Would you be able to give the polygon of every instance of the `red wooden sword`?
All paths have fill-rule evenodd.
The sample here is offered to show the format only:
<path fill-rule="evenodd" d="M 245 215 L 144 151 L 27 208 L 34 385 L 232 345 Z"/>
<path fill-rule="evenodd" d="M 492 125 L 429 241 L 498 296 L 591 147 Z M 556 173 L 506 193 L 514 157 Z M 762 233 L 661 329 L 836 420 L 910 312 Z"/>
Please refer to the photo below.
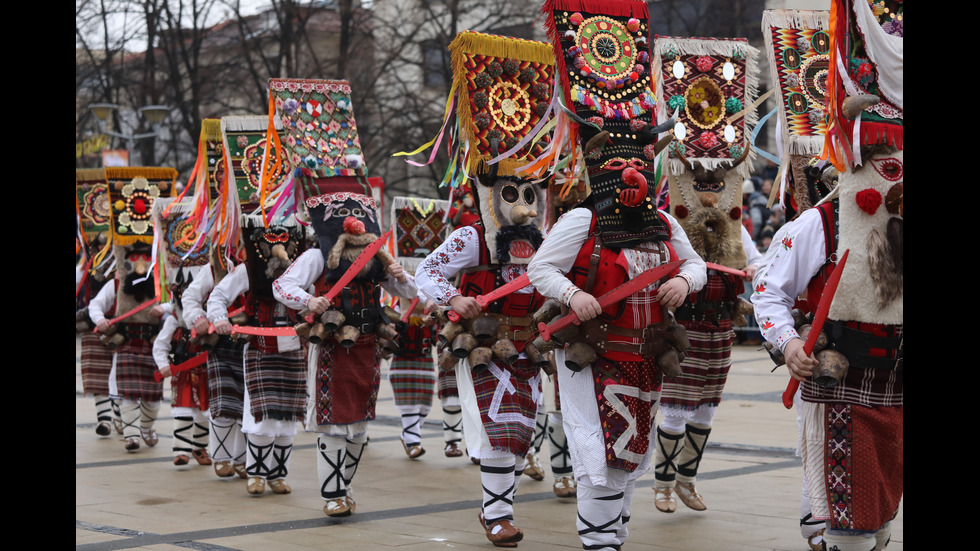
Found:
<path fill-rule="evenodd" d="M 476 299 L 481 308 L 485 308 L 491 303 L 503 297 L 530 285 L 529 279 L 526 273 L 514 279 L 498 288 L 485 295 L 478 295 Z M 447 318 L 454 322 L 458 322 L 460 318 L 459 314 L 450 309 L 447 313 Z"/>
<path fill-rule="evenodd" d="M 367 246 L 365 248 L 354 261 L 350 267 L 331 287 L 323 297 L 332 302 L 333 298 L 360 272 L 382 247 L 392 235 L 393 230 L 389 229 L 387 232 Z M 314 323 L 314 314 L 310 313 L 304 319 L 309 323 Z"/>
<path fill-rule="evenodd" d="M 836 292 L 848 254 L 849 248 L 841 256 L 835 268 L 829 277 L 823 291 L 806 341 L 803 348 L 805 355 L 810 355 L 826 320 L 832 300 Z M 801 382 L 792 377 L 782 396 L 783 405 L 788 409 L 793 408 L 793 399 Z"/>

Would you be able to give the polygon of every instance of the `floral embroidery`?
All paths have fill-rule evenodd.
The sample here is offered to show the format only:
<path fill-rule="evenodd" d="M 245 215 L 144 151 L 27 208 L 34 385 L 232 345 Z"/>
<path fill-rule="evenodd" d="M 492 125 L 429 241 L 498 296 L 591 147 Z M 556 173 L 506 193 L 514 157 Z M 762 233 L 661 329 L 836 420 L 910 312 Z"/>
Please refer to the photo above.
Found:
<path fill-rule="evenodd" d="M 766 286 L 765 282 L 760 282 L 755 288 L 755 292 L 757 293 L 761 293 L 765 292 Z"/>
<path fill-rule="evenodd" d="M 781 244 L 784 248 L 784 249 L 788 250 L 792 248 L 792 238 L 788 237 L 784 237 L 781 242 Z"/>

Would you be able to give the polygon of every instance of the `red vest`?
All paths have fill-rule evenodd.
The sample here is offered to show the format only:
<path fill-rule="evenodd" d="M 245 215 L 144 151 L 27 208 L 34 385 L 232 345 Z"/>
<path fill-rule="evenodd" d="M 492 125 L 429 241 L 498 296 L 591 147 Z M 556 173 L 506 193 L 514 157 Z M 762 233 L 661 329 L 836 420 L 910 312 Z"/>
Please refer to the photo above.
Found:
<path fill-rule="evenodd" d="M 590 261 L 595 245 L 596 235 L 596 219 L 593 213 L 588 237 L 579 252 L 571 270 L 567 276 L 576 286 L 598 298 L 628 281 L 629 275 L 624 266 L 626 258 L 620 259 L 624 252 L 601 247 L 594 284 L 591 290 L 586 289 L 586 285 L 590 266 Z M 653 308 L 650 316 L 635 310 L 627 300 L 605 307 L 599 319 L 608 320 L 610 325 L 626 329 L 640 329 L 662 321 L 661 308 Z M 615 361 L 642 361 L 642 356 L 625 352 L 609 351 L 602 356 Z M 667 238 L 664 242 L 669 253 L 669 261 L 677 260 L 677 254 Z M 658 213 L 670 233 L 670 225 L 662 213 Z M 678 274 L 676 270 L 668 276 L 672 277 Z M 639 317 L 640 323 L 635 322 Z"/>

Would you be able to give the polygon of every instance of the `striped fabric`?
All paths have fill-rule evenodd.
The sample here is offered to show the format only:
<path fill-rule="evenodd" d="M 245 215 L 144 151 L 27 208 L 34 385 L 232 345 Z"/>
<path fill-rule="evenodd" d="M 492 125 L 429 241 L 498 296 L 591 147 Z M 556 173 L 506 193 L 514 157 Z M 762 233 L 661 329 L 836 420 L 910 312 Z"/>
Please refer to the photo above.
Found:
<path fill-rule="evenodd" d="M 123 398 L 131 400 L 141 400 L 147 402 L 161 402 L 163 397 L 163 384 L 154 380 L 153 374 L 157 372 L 157 368 L 152 356 L 152 346 L 150 341 L 136 338 L 129 338 L 125 343 L 115 349 L 116 381 L 118 394 Z"/>
<path fill-rule="evenodd" d="M 315 412 L 317 425 L 348 424 L 374 419 L 378 392 L 380 385 L 380 351 L 375 334 L 362 334 L 352 348 L 345 349 L 331 339 L 324 341 L 324 345 L 318 347 L 318 360 L 315 381 Z"/>
<path fill-rule="evenodd" d="M 208 380 L 208 402 L 212 418 L 221 418 L 241 420 L 243 415 L 244 388 L 244 373 L 243 368 L 244 340 L 241 345 L 234 344 L 230 338 L 222 336 L 215 347 L 210 351 L 207 362 Z"/>
<path fill-rule="evenodd" d="M 529 449 L 533 434 L 537 409 L 537 398 L 540 394 L 540 370 L 530 366 L 527 359 L 522 357 L 511 366 L 493 363 L 492 367 L 506 374 L 507 381 L 503 381 L 488 368 L 472 371 L 473 382 L 483 425 L 493 449 L 509 452 L 523 458 Z"/>
<path fill-rule="evenodd" d="M 247 387 L 253 416 L 257 422 L 267 419 L 286 421 L 302 421 L 304 416 L 306 393 L 306 373 L 304 353 L 303 349 L 274 354 L 257 350 L 250 347 L 245 351 L 245 383 Z"/>
<path fill-rule="evenodd" d="M 101 343 L 98 335 L 90 331 L 81 334 L 81 355 L 80 359 L 83 389 L 86 395 L 109 395 L 108 379 L 111 368 L 113 352 Z"/>
<path fill-rule="evenodd" d="M 459 397 L 455 369 L 449 369 L 451 370 L 439 371 L 437 385 L 438 383 L 438 397 L 443 400 L 449 397 Z"/>
<path fill-rule="evenodd" d="M 707 322 L 680 322 L 686 329 L 691 345 L 682 364 L 682 374 L 676 377 L 664 377 L 661 401 L 661 407 L 692 411 L 703 405 L 718 407 L 731 366 L 731 356 L 734 334 L 729 320 L 718 320 L 718 324 Z"/>
<path fill-rule="evenodd" d="M 431 407 L 436 379 L 434 362 L 431 357 L 404 357 L 394 356 L 391 362 L 388 377 L 392 387 L 396 406 L 407 406 L 420 405 Z"/>

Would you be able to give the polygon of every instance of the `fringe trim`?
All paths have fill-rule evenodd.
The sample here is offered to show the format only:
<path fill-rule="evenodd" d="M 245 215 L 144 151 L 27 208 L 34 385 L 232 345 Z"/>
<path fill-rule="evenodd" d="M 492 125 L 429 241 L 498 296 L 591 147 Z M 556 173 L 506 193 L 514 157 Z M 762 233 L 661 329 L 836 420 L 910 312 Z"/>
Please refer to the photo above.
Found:
<path fill-rule="evenodd" d="M 228 132 L 252 132 L 265 131 L 268 127 L 268 115 L 249 115 L 247 116 L 227 116 L 220 119 L 220 124 L 221 132 L 223 136 Z M 276 116 L 276 129 L 281 131 L 282 127 L 281 121 Z"/>
<path fill-rule="evenodd" d="M 663 88 L 663 54 L 669 47 L 685 55 L 705 55 L 728 56 L 737 45 L 744 52 L 746 77 L 745 82 L 745 96 L 742 100 L 743 105 L 748 106 L 753 104 L 758 96 L 759 82 L 758 49 L 751 46 L 745 38 L 723 39 L 700 39 L 657 36 L 653 50 L 653 75 L 658 87 L 656 91 L 658 123 L 666 122 L 673 113 L 668 107 Z M 750 148 L 747 158 L 735 169 L 744 179 L 750 176 L 757 153 L 750 146 L 749 137 L 757 124 L 759 117 L 757 108 L 746 111 L 744 115 L 744 146 Z M 734 159 L 689 158 L 689 160 L 698 160 L 707 168 L 714 168 L 722 161 L 733 161 Z"/>
<path fill-rule="evenodd" d="M 200 139 L 206 142 L 218 143 L 222 141 L 221 124 L 221 119 L 213 118 L 207 118 L 202 120 L 202 125 Z"/>
<path fill-rule="evenodd" d="M 104 183 L 106 179 L 106 172 L 105 168 L 93 168 L 89 169 L 76 169 L 76 183 L 89 182 L 96 180 L 100 180 Z"/>
<path fill-rule="evenodd" d="M 546 43 L 461 30 L 449 46 L 454 80 L 453 86 L 458 98 L 456 110 L 458 128 L 462 139 L 472 145 L 468 159 L 464 160 L 468 172 L 472 174 L 475 169 L 490 157 L 482 158 L 475 146 L 477 139 L 467 87 L 467 76 L 469 72 L 466 66 L 467 53 L 502 58 L 512 58 L 552 66 L 555 61 L 551 48 Z"/>
<path fill-rule="evenodd" d="M 517 160 L 519 159 L 505 159 L 495 164 L 498 176 L 513 176 L 518 175 L 518 170 L 527 164 L 527 159 Z M 488 174 L 491 170 L 491 166 L 486 163 L 489 159 L 481 157 L 476 159 L 472 166 L 473 170 L 470 174 L 480 174 L 478 175 Z"/>
<path fill-rule="evenodd" d="M 418 197 L 411 197 L 399 196 L 392 199 L 392 219 L 395 219 L 395 212 L 399 209 L 419 206 L 424 209 L 428 209 L 430 205 L 436 205 L 432 208 L 437 211 L 440 210 L 447 211 L 450 207 L 448 200 L 435 199 Z"/>
<path fill-rule="evenodd" d="M 152 215 L 155 219 L 162 216 L 164 211 L 169 207 L 170 213 L 183 214 L 190 212 L 194 208 L 194 203 L 189 200 L 180 201 L 176 198 L 166 197 L 168 198 L 159 198 L 153 202 L 152 211 Z"/>
<path fill-rule="evenodd" d="M 178 174 L 176 169 L 168 167 L 105 167 L 106 179 L 130 179 L 142 176 L 148 179 L 165 180 L 169 179 L 171 183 L 170 190 L 173 191 Z"/>
<path fill-rule="evenodd" d="M 634 17 L 640 19 L 649 19 L 649 14 L 646 2 L 635 0 L 553 0 L 546 3 L 545 9 L 552 11 L 558 10 L 565 11 L 584 11 L 592 14 L 619 17 Z"/>
<path fill-rule="evenodd" d="M 152 245 L 153 241 L 153 235 L 136 236 L 132 235 L 122 235 L 113 231 L 113 241 L 114 245 L 125 246 L 129 246 L 139 242 L 147 245 Z"/>
<path fill-rule="evenodd" d="M 762 30 L 768 46 L 771 46 L 771 34 L 768 27 L 800 29 L 824 30 L 829 29 L 829 10 L 806 10 L 774 9 L 772 10 L 764 10 L 762 18 Z"/>
<path fill-rule="evenodd" d="M 762 32 L 767 50 L 771 80 L 774 85 L 779 83 L 779 73 L 774 59 L 775 53 L 770 28 L 808 29 L 813 30 L 829 30 L 829 11 L 807 10 L 764 10 L 762 20 Z M 824 143 L 824 135 L 807 137 L 789 135 L 785 109 L 785 98 L 781 87 L 776 87 L 777 114 L 782 130 L 784 148 L 792 155 L 802 155 L 815 156 L 820 154 Z"/>

